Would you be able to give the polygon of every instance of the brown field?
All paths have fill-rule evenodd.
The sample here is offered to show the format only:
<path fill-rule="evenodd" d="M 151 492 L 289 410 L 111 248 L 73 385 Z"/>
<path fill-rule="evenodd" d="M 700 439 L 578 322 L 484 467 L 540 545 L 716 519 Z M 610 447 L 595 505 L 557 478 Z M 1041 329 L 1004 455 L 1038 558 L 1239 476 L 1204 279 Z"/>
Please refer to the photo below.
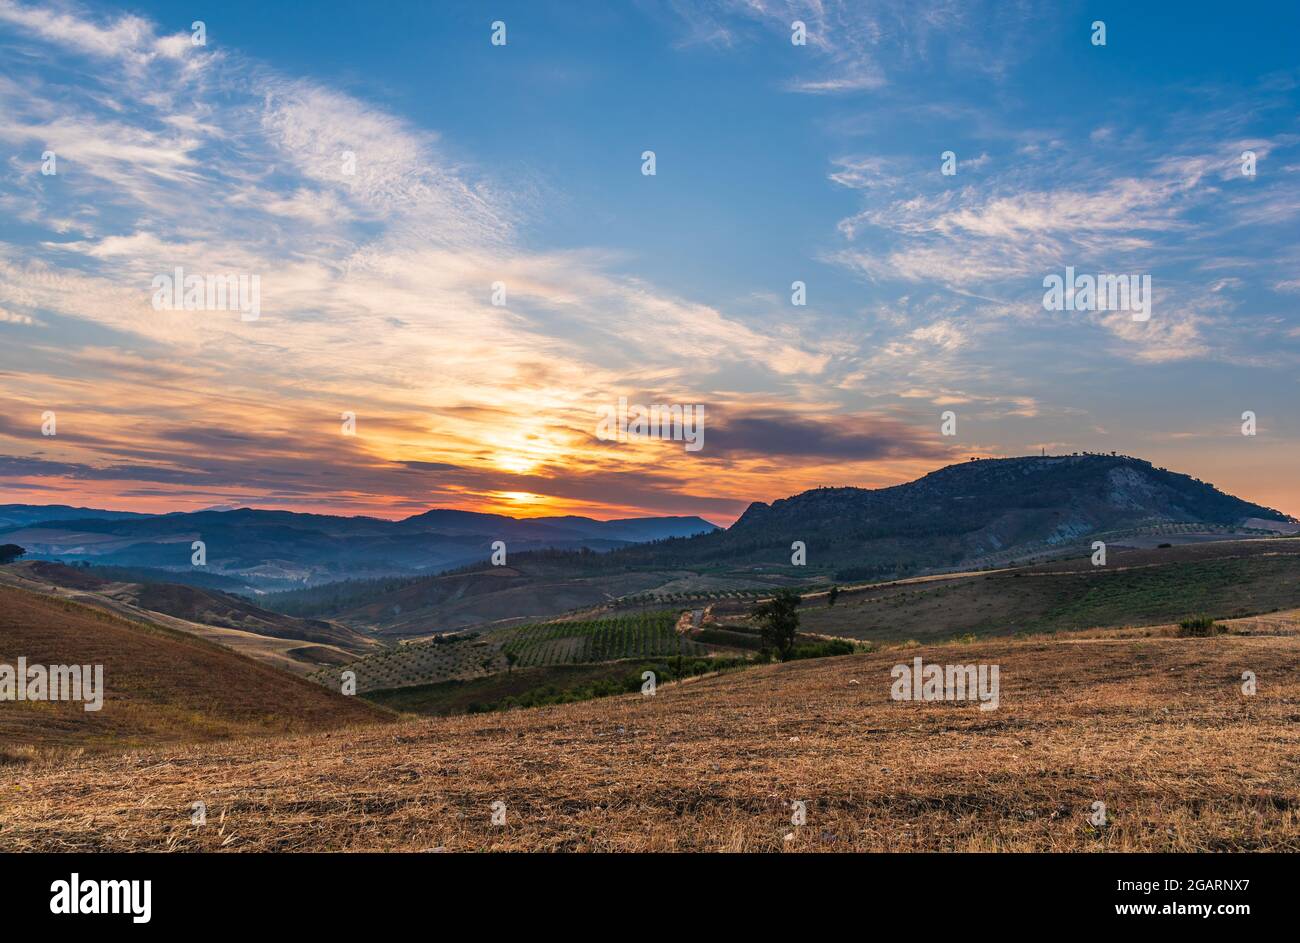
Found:
<path fill-rule="evenodd" d="M 382 709 L 335 694 L 319 686 L 199 638 L 158 625 L 134 621 L 65 600 L 0 586 L 0 662 L 13 666 L 21 655 L 32 665 L 103 665 L 105 694 L 102 710 L 86 712 L 80 702 L 0 701 L 0 764 L 30 760 L 45 752 L 72 749 L 116 751 L 169 743 L 207 741 L 253 734 L 297 733 L 389 718 Z"/>
<path fill-rule="evenodd" d="M 985 639 L 971 644 L 896 648 L 875 653 L 774 665 L 662 688 L 653 699 L 635 695 L 547 708 L 364 727 L 269 741 L 237 741 L 0 769 L 0 846 L 17 850 L 282 850 L 893 851 L 1300 850 L 1300 637 L 1263 635 L 1179 639 L 1158 635 L 1148 638 Z M 972 704 L 894 702 L 889 699 L 890 667 L 919 655 L 928 663 L 997 663 L 1001 669 L 1001 707 L 985 713 Z M 208 826 L 189 825 L 190 803 L 207 803 Z M 1088 818 L 1096 801 L 1105 802 L 1110 822 L 1095 828 Z M 791 799 L 807 803 L 807 824 L 791 825 Z M 1248 669 L 1258 676 L 1258 694 L 1243 695 L 1240 675 Z M 506 824 L 490 824 L 495 801 L 505 802 Z"/>
<path fill-rule="evenodd" d="M 338 665 L 354 660 L 358 654 L 379 647 L 379 643 L 347 627 L 325 621 L 296 619 L 264 610 L 231 596 L 175 584 L 140 584 L 112 582 L 75 567 L 40 561 L 31 561 L 0 568 L 0 585 L 64 599 L 118 615 L 128 620 L 151 623 L 204 638 L 281 669 L 304 676 L 324 665 Z"/>

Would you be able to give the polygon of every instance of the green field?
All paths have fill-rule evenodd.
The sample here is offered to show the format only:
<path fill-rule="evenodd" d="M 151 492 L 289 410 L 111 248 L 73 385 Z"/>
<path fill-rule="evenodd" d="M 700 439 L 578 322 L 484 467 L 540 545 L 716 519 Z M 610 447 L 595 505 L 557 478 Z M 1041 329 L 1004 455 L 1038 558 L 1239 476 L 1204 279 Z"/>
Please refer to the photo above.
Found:
<path fill-rule="evenodd" d="M 437 681 L 478 677 L 505 669 L 506 665 L 498 644 L 471 632 L 423 642 L 400 645 L 346 664 L 323 668 L 309 675 L 310 679 L 330 687 L 338 688 L 343 670 L 355 672 L 358 693 Z"/>
<path fill-rule="evenodd" d="M 541 622 L 490 631 L 441 636 L 431 640 L 400 645 L 344 665 L 325 667 L 309 677 L 327 686 L 338 687 L 342 671 L 355 671 L 358 693 L 485 678 L 505 673 L 512 663 L 518 669 L 611 662 L 623 659 L 706 655 L 712 648 L 689 639 L 679 638 L 675 630 L 678 613 L 658 611 L 591 620 Z"/>
<path fill-rule="evenodd" d="M 717 671 L 735 670 L 757 663 L 741 658 L 683 658 L 679 669 L 676 656 L 659 660 L 641 659 L 578 665 L 558 665 L 520 669 L 476 679 L 451 681 L 367 693 L 366 700 L 399 712 L 438 715 L 479 712 L 577 702 L 601 697 L 638 692 L 644 683 L 644 672 L 653 671 L 657 684 L 665 684 L 677 679 Z"/>
<path fill-rule="evenodd" d="M 690 639 L 679 639 L 675 627 L 678 616 L 677 612 L 655 611 L 594 620 L 534 623 L 499 632 L 503 652 L 515 655 L 520 667 L 612 661 L 617 659 L 702 654 L 707 649 Z"/>
<path fill-rule="evenodd" d="M 1264 546 L 1247 548 L 1237 556 L 1200 559 L 1214 550 L 1208 547 L 1142 552 L 1132 567 L 1095 568 L 1078 562 L 920 583 L 884 585 L 844 593 L 833 608 L 822 597 L 799 610 L 805 631 L 884 641 L 945 639 L 968 633 L 983 636 L 1170 623 L 1200 612 L 1224 619 L 1300 606 L 1300 555 L 1289 545 L 1282 552 L 1264 553 Z"/>

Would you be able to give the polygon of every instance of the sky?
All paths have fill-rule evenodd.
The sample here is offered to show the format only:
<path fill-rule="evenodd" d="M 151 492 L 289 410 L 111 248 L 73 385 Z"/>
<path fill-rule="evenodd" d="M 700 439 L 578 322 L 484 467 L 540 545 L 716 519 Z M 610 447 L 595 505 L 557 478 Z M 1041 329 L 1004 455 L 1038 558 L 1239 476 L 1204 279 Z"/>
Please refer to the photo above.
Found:
<path fill-rule="evenodd" d="M 749 506 L 820 486 L 885 487 L 969 457 L 1119 451 L 1198 477 L 1234 494 L 1300 517 L 1300 371 L 1300 4 L 763 0 L 574 3 L 46 4 L 0 0 L 0 502 L 72 504 L 151 512 L 245 506 L 398 518 L 439 506 L 530 516 L 576 513 L 605 518 L 681 513 L 727 524 Z M 1075 272 L 1150 277 L 1150 319 L 1122 310 L 1054 310 L 1044 305 L 1045 277 Z M 701 443 L 601 437 L 598 419 L 619 401 L 703 409 Z M 159 304 L 156 278 L 185 273 L 257 278 L 257 318 L 220 304 L 191 310 Z"/>

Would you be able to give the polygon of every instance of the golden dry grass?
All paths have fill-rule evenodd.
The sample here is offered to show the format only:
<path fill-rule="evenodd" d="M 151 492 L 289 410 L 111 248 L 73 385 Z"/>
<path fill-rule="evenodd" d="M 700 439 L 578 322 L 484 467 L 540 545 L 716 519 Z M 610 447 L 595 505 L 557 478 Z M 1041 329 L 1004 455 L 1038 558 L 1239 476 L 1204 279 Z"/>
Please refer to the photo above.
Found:
<path fill-rule="evenodd" d="M 77 701 L 0 701 L 0 763 L 46 758 L 64 748 L 114 752 L 169 743 L 219 740 L 239 735 L 300 733 L 392 718 L 383 710 L 336 693 L 205 640 L 160 625 L 137 622 L 60 598 L 46 597 L 0 585 L 0 662 L 13 667 L 21 656 L 32 665 L 102 665 L 105 691 L 101 710 L 88 711 Z M 0 818 L 6 813 L 0 799 Z"/>
<path fill-rule="evenodd" d="M 357 654 L 333 645 L 311 642 L 292 637 L 281 638 L 252 631 L 206 624 L 143 608 L 128 601 L 135 591 L 123 594 L 128 598 L 118 598 L 100 588 L 88 590 L 74 584 L 62 585 L 41 581 L 39 575 L 49 570 L 21 565 L 0 568 L 0 587 L 10 587 L 47 597 L 57 598 L 113 614 L 129 621 L 147 623 L 197 636 L 282 670 L 303 676 L 319 669 L 322 664 L 341 664 L 358 658 Z M 58 567 L 58 572 L 81 576 L 88 582 L 104 582 L 70 567 Z M 108 584 L 115 587 L 130 586 L 134 584 Z"/>
<path fill-rule="evenodd" d="M 359 728 L 271 741 L 242 741 L 71 761 L 40 769 L 0 768 L 0 847 L 18 850 L 589 850 L 593 851 L 1300 850 L 1300 638 L 1222 636 L 1209 639 L 1000 640 L 790 663 L 662 688 L 653 699 L 635 695 L 559 707 Z M 985 713 L 972 704 L 894 702 L 889 699 L 890 666 L 917 656 L 940 663 L 995 663 L 1001 666 L 1001 708 Z M 1094 801 L 1106 802 L 1111 824 L 1097 829 L 1088 820 Z M 208 807 L 208 825 L 190 826 L 190 804 L 202 800 Z M 791 826 L 790 800 L 807 802 L 807 824 Z M 1244 670 L 1257 673 L 1258 694 L 1241 693 Z M 505 802 L 506 824 L 492 825 L 492 802 Z"/>

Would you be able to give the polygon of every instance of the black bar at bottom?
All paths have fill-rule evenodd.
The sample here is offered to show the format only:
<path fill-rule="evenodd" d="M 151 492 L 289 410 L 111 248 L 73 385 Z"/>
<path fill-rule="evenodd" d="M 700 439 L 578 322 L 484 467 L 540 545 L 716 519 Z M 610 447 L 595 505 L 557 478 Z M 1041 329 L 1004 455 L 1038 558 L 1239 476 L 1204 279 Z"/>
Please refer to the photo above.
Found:
<path fill-rule="evenodd" d="M 1086 855 L 535 855 L 387 854 L 325 855 L 0 855 L 6 928 L 33 925 L 79 929 L 110 925 L 130 933 L 218 924 L 337 931 L 419 923 L 489 929 L 602 925 L 612 932 L 661 932 L 693 926 L 769 929 L 773 915 L 816 921 L 904 921 L 919 930 L 934 920 L 936 929 L 992 927 L 988 922 L 1032 918 L 1065 927 L 1105 925 L 1200 926 L 1229 930 L 1259 917 L 1281 919 L 1294 908 L 1294 859 L 1285 855 L 1138 854 Z M 54 913 L 53 909 L 109 909 L 117 898 L 118 914 Z M 148 881 L 148 922 L 143 922 L 145 884 L 101 884 Z M 70 907 L 75 875 L 80 901 Z M 949 922 L 964 914 L 977 924 Z"/>

